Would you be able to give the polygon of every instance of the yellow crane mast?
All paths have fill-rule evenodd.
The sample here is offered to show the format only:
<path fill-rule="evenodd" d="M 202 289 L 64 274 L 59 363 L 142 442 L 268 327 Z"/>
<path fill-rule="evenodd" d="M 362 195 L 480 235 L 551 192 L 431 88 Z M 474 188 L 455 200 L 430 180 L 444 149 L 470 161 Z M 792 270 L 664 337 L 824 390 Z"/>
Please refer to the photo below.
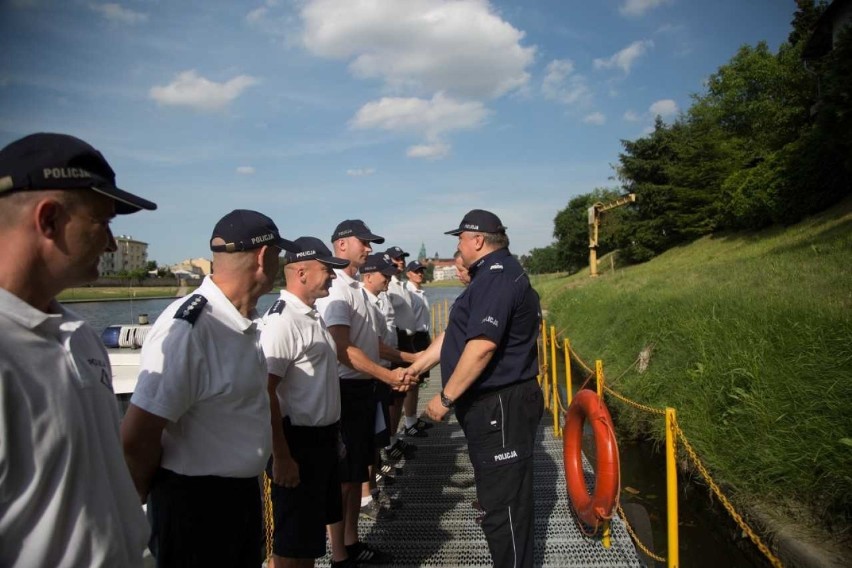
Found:
<path fill-rule="evenodd" d="M 601 213 L 636 201 L 636 196 L 633 192 L 606 204 L 599 202 L 588 208 L 589 238 L 589 255 L 590 277 L 598 277 L 597 266 L 597 253 L 599 229 Z"/>

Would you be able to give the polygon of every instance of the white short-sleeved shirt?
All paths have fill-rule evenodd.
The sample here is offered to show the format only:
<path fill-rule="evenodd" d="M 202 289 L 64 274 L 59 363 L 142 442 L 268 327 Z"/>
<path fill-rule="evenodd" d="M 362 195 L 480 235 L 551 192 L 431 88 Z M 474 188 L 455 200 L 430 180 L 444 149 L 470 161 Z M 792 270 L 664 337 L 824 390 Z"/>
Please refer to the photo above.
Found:
<path fill-rule="evenodd" d="M 378 337 L 370 321 L 366 300 L 361 290 L 361 283 L 342 270 L 335 269 L 336 276 L 329 291 L 329 296 L 318 299 L 316 305 L 323 319 L 328 327 L 339 325 L 348 326 L 350 331 L 350 342 L 365 353 L 369 359 L 375 362 L 380 361 Z M 338 362 L 338 372 L 340 378 L 349 379 L 372 379 L 369 375 L 362 373 Z"/>
<path fill-rule="evenodd" d="M 281 378 L 276 390 L 282 417 L 289 417 L 294 426 L 328 426 L 340 420 L 340 390 L 338 374 L 336 345 L 316 309 L 305 304 L 297 296 L 286 290 L 282 290 L 279 299 L 264 316 L 261 340 L 268 367 L 268 372 Z"/>
<path fill-rule="evenodd" d="M 422 332 L 428 332 L 431 328 L 431 315 L 429 303 L 425 293 L 422 289 L 419 289 L 410 282 L 406 282 L 405 286 L 411 297 L 411 302 L 415 318 L 415 331 Z"/>
<path fill-rule="evenodd" d="M 387 293 L 393 307 L 394 311 L 395 326 L 399 329 L 404 331 L 409 335 L 413 335 L 416 330 L 416 320 L 410 292 L 406 289 L 406 283 L 393 276 L 389 283 Z"/>
<path fill-rule="evenodd" d="M 398 348 L 398 338 L 396 332 L 395 315 L 395 311 L 387 292 L 383 291 L 378 296 L 380 303 L 381 309 L 385 319 L 386 327 L 389 332 L 385 338 L 385 343 L 394 348 Z"/>
<path fill-rule="evenodd" d="M 112 374 L 106 351 L 96 332 L 77 315 L 52 301 L 48 315 L 0 288 L 0 566 L 11 568 L 41 566 L 64 567 L 141 567 L 149 531 L 139 499 L 124 460 L 119 433 L 120 416 L 112 385 Z"/>
<path fill-rule="evenodd" d="M 362 290 L 366 298 L 371 320 L 377 334 L 386 345 L 391 345 L 391 335 L 393 338 L 394 347 L 396 343 L 396 333 L 390 331 L 387 325 L 386 317 L 383 312 L 384 306 L 386 301 L 375 295 L 365 288 Z M 391 362 L 387 360 L 383 359 L 379 363 L 384 366 L 389 366 Z"/>
<path fill-rule="evenodd" d="M 243 317 L 208 275 L 192 297 L 175 301 L 160 315 L 147 336 L 142 349 L 139 380 L 131 402 L 140 408 L 168 420 L 162 439 L 163 451 L 161 467 L 189 476 L 211 475 L 241 478 L 256 476 L 262 472 L 271 453 L 271 435 L 266 362 L 260 343 L 259 320 Z M 176 315 L 199 295 L 208 300 L 193 323 Z"/>

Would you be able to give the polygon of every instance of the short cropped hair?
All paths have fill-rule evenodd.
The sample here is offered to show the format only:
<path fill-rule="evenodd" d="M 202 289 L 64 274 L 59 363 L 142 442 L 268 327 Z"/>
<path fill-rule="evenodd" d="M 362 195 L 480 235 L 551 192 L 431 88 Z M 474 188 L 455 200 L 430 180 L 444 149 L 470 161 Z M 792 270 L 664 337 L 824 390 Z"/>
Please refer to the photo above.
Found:
<path fill-rule="evenodd" d="M 510 243 L 508 235 L 504 232 L 497 233 L 482 233 L 484 237 L 484 242 L 488 245 L 498 249 L 507 248 Z"/>

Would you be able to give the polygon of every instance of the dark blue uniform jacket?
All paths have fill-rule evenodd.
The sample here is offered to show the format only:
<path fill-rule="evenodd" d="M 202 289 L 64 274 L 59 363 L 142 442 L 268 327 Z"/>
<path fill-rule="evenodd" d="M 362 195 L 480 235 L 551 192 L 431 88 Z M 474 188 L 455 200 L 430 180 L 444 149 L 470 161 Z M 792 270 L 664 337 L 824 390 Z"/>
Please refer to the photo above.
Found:
<path fill-rule="evenodd" d="M 506 248 L 488 254 L 477 261 L 469 268 L 471 283 L 456 300 L 452 307 L 441 351 L 441 368 L 443 384 L 447 382 L 456 366 L 468 340 L 481 337 L 492 340 L 497 346 L 495 354 L 480 376 L 467 392 L 474 396 L 534 377 L 538 374 L 537 347 L 536 343 L 541 319 L 539 299 L 521 266 Z"/>

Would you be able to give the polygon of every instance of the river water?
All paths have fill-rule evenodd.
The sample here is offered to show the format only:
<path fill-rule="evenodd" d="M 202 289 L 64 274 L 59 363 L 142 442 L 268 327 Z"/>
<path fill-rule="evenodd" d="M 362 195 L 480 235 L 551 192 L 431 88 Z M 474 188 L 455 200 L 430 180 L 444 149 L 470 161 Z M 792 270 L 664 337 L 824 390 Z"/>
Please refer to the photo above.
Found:
<path fill-rule="evenodd" d="M 681 479 L 679 506 L 680 510 L 680 565 L 690 567 L 729 567 L 764 568 L 770 565 L 749 545 L 738 547 L 735 539 L 741 539 L 729 518 L 709 497 L 705 488 L 687 484 Z M 652 528 L 655 553 L 666 556 L 666 513 L 665 458 L 651 443 L 620 442 L 622 485 L 621 501 L 623 505 L 632 504 L 640 505 L 647 512 Z M 140 314 L 146 314 L 152 324 L 174 298 L 108 302 L 86 302 L 72 303 L 69 307 L 89 322 L 99 333 L 109 325 L 136 323 Z M 426 288 L 426 294 L 432 306 L 452 303 L 463 287 Z M 258 303 L 258 311 L 262 313 L 278 298 L 278 293 L 270 293 L 261 298 Z M 585 448 L 586 456 L 594 456 L 593 446 Z"/>
<path fill-rule="evenodd" d="M 124 325 L 138 322 L 139 315 L 146 314 L 152 324 L 160 314 L 174 299 L 167 299 L 140 299 L 124 301 L 96 302 L 76 302 L 68 304 L 67 307 L 81 316 L 88 322 L 100 333 L 109 325 Z M 443 303 L 445 299 L 450 303 L 460 294 L 462 287 L 445 287 L 425 288 L 426 295 L 432 305 Z M 262 297 L 258 302 L 257 310 L 262 314 L 278 297 L 278 293 L 271 293 Z"/>

